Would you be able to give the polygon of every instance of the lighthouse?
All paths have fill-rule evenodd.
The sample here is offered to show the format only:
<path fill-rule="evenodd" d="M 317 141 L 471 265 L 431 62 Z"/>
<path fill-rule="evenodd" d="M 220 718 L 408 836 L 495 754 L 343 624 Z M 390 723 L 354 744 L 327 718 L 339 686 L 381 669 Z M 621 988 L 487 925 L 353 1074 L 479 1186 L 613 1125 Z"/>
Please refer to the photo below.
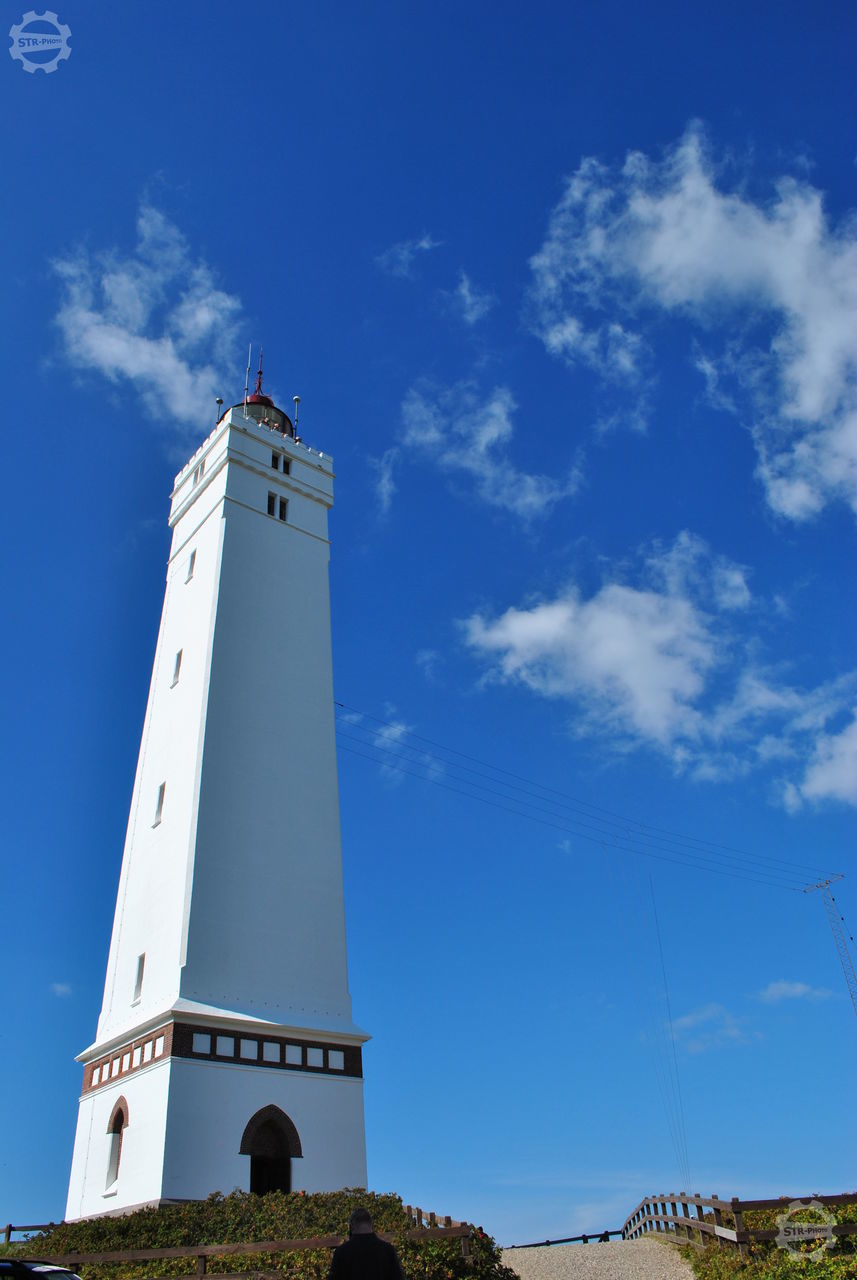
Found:
<path fill-rule="evenodd" d="M 332 680 L 327 516 L 333 500 L 333 460 L 302 442 L 290 417 L 263 392 L 261 360 L 254 393 L 223 413 L 210 435 L 174 479 L 169 519 L 172 535 L 164 599 L 125 842 L 101 1013 L 94 1042 L 80 1055 L 83 1077 L 66 1215 L 75 1219 L 171 1201 L 202 1199 L 214 1191 L 327 1190 L 366 1185 L 361 1047 L 368 1037 L 353 1021 L 348 982 Z"/>

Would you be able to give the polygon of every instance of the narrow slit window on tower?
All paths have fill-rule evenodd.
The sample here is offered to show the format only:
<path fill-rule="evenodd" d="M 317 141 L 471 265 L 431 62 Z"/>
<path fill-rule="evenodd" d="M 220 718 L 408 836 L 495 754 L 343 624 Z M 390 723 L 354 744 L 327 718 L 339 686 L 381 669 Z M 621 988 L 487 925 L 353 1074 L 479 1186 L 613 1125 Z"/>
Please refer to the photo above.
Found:
<path fill-rule="evenodd" d="M 121 1157 L 123 1132 L 128 1123 L 127 1104 L 124 1098 L 120 1098 L 117 1103 L 111 1116 L 108 1126 L 108 1158 L 105 1191 L 111 1193 L 118 1178 Z"/>
<path fill-rule="evenodd" d="M 280 497 L 279 500 L 279 521 L 286 521 L 287 517 L 287 499 Z"/>
<path fill-rule="evenodd" d="M 290 460 L 284 456 L 283 461 L 283 472 L 286 476 L 290 474 Z"/>
<path fill-rule="evenodd" d="M 276 495 L 269 491 L 267 498 L 267 513 L 270 517 L 276 515 Z"/>
<path fill-rule="evenodd" d="M 164 802 L 165 797 L 166 783 L 162 782 L 159 787 L 155 816 L 153 826 L 159 825 L 162 819 Z"/>
<path fill-rule="evenodd" d="M 138 956 L 133 998 L 132 1003 L 137 1003 L 141 998 L 146 956 L 144 952 Z"/>
<path fill-rule="evenodd" d="M 179 682 L 182 660 L 183 650 L 181 649 L 176 652 L 174 670 L 171 685 L 172 688 Z"/>
<path fill-rule="evenodd" d="M 205 462 L 203 459 L 194 470 L 192 480 L 192 487 L 196 486 L 203 476 L 205 468 Z"/>
<path fill-rule="evenodd" d="M 272 469 L 279 470 L 279 465 L 280 455 L 276 451 L 272 451 L 271 462 Z"/>
<path fill-rule="evenodd" d="M 196 550 L 193 550 L 190 555 L 188 562 L 187 573 L 185 581 L 188 582 L 193 578 L 196 559 Z"/>

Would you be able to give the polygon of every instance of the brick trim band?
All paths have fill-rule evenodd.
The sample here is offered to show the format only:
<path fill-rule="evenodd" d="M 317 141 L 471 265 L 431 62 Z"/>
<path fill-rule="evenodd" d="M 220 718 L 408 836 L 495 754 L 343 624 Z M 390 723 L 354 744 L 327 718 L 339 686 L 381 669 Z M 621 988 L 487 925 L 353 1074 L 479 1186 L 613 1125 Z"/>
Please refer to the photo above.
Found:
<path fill-rule="evenodd" d="M 224 1032 L 222 1028 L 171 1022 L 142 1038 L 134 1039 L 87 1065 L 84 1070 L 83 1092 L 90 1092 L 131 1074 L 159 1060 L 171 1057 L 257 1067 L 268 1069 L 362 1079 L 362 1049 L 358 1046 L 252 1033 Z"/>

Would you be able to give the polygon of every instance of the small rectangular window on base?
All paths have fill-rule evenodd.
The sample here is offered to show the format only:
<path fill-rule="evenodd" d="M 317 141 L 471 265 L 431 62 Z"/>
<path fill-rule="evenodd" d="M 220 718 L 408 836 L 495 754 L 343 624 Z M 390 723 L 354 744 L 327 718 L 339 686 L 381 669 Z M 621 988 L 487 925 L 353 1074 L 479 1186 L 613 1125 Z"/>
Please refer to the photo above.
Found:
<path fill-rule="evenodd" d="M 182 660 L 183 650 L 180 649 L 176 654 L 173 676 L 171 683 L 171 687 L 175 687 L 179 681 Z"/>
<path fill-rule="evenodd" d="M 188 582 L 193 578 L 196 558 L 196 549 L 191 552 L 188 562 L 187 571 L 185 582 Z"/>
<path fill-rule="evenodd" d="M 287 518 L 287 508 L 288 504 L 286 499 L 281 497 L 279 500 L 279 520 L 285 522 Z"/>
<path fill-rule="evenodd" d="M 273 517 L 276 513 L 276 495 L 270 491 L 267 496 L 267 514 Z"/>

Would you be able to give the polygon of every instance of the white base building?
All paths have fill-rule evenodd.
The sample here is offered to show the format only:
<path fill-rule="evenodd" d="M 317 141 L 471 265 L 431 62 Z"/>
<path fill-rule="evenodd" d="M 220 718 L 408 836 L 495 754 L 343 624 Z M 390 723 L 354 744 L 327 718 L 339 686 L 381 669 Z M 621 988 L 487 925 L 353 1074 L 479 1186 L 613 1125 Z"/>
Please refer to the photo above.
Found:
<path fill-rule="evenodd" d="M 169 518 L 173 534 L 164 602 L 125 845 L 102 1009 L 95 1041 L 81 1056 L 84 1074 L 67 1207 L 68 1220 L 173 1200 L 200 1199 L 217 1190 L 332 1190 L 366 1185 L 361 1046 L 368 1037 L 353 1023 L 348 985 L 334 726 L 328 575 L 327 513 L 332 503 L 332 459 L 301 444 L 288 417 L 261 393 L 261 370 L 254 395 L 229 411 L 176 478 Z"/>

